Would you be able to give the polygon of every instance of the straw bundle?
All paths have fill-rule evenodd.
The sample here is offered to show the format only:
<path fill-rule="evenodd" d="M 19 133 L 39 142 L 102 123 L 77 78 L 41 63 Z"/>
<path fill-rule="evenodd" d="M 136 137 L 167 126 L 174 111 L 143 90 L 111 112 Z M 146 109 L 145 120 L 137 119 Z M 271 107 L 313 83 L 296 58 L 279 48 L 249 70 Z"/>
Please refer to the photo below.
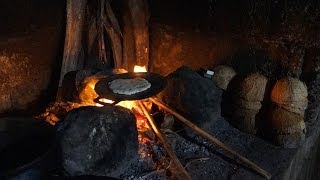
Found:
<path fill-rule="evenodd" d="M 250 110 L 259 111 L 262 106 L 260 101 L 248 101 L 241 98 L 237 98 L 239 99 L 235 99 L 234 102 L 234 106 L 237 107 L 241 108 L 242 109 L 246 109 Z"/>
<path fill-rule="evenodd" d="M 266 77 L 258 73 L 252 73 L 244 78 L 239 84 L 239 86 L 232 89 L 236 92 L 231 93 L 230 112 L 231 117 L 229 122 L 239 129 L 245 132 L 252 134 L 256 134 L 256 116 L 259 112 L 262 106 L 261 102 L 264 99 L 266 86 L 268 81 Z"/>
<path fill-rule="evenodd" d="M 293 112 L 289 111 L 285 108 L 277 105 L 274 105 L 270 113 L 270 117 L 269 121 L 271 129 L 270 130 L 272 137 L 272 139 L 275 144 L 283 146 L 287 148 L 295 148 L 301 144 L 305 138 L 306 128 L 304 120 L 304 116 L 298 113 Z"/>
<path fill-rule="evenodd" d="M 271 112 L 271 124 L 273 132 L 277 134 L 289 134 L 301 132 L 305 131 L 305 128 L 304 117 L 298 114 L 287 111 L 287 110 L 277 106 L 274 106 Z"/>
<path fill-rule="evenodd" d="M 235 107 L 233 111 L 231 119 L 232 119 L 231 124 L 236 127 L 242 131 L 247 133 L 254 134 L 256 133 L 256 123 L 255 125 L 256 119 L 255 119 L 257 112 L 258 111 L 254 110 L 240 108 Z"/>
<path fill-rule="evenodd" d="M 302 82 L 298 79 L 289 77 L 280 80 L 275 84 L 272 90 L 271 95 L 271 101 L 291 112 L 293 112 L 299 114 L 303 116 L 308 104 L 308 93 L 307 86 Z"/>
<path fill-rule="evenodd" d="M 249 75 L 241 82 L 240 87 L 240 91 L 239 93 L 240 97 L 248 101 L 261 101 L 263 100 L 268 79 L 266 77 L 259 73 L 253 73 Z"/>
<path fill-rule="evenodd" d="M 302 144 L 305 139 L 305 133 L 301 132 L 296 132 L 298 133 L 287 134 L 281 135 L 283 134 L 279 134 L 273 137 L 273 140 L 276 145 L 280 145 L 286 148 L 296 148 L 300 145 Z"/>
<path fill-rule="evenodd" d="M 226 90 L 228 86 L 229 83 L 236 74 L 236 73 L 232 67 L 228 66 L 221 65 L 216 67 L 213 70 L 215 73 L 212 79 L 218 87 L 219 87 L 224 90 Z"/>

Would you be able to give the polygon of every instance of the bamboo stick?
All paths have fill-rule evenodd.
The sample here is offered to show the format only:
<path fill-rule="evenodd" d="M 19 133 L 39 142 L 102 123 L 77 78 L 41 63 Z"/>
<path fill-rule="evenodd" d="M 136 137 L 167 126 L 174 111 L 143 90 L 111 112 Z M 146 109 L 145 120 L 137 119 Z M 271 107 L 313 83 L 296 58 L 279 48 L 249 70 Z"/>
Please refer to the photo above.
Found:
<path fill-rule="evenodd" d="M 150 100 L 161 108 L 175 116 L 176 118 L 184 123 L 203 137 L 207 139 L 225 151 L 230 155 L 233 160 L 239 160 L 240 163 L 245 166 L 253 170 L 267 179 L 271 179 L 271 174 L 266 171 L 257 165 L 230 148 L 228 146 L 217 139 L 188 120 L 178 113 L 173 110 L 167 105 L 161 102 L 154 98 L 150 98 Z"/>
<path fill-rule="evenodd" d="M 153 118 L 151 117 L 142 101 L 138 99 L 138 103 L 139 105 L 143 111 L 143 112 L 147 118 L 153 130 L 159 139 L 162 143 L 169 156 L 172 160 L 174 164 L 175 164 L 177 169 L 181 172 L 184 177 L 181 177 L 181 179 L 187 180 L 191 180 L 191 178 L 188 173 L 184 168 L 178 159 L 168 143 L 167 139 L 163 133 L 158 129 L 155 123 Z"/>

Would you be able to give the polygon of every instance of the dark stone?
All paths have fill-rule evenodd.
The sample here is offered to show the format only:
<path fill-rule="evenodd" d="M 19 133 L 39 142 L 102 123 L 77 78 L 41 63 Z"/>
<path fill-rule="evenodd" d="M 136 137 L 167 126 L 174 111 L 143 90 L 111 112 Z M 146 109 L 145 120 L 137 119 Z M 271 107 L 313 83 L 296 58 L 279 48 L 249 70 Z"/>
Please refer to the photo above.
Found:
<path fill-rule="evenodd" d="M 121 165 L 136 155 L 138 146 L 138 140 L 135 119 L 134 115 L 127 109 L 115 106 L 107 106 L 103 107 L 82 107 L 71 111 L 60 125 L 58 132 L 61 149 L 63 169 L 70 175 L 104 175 L 108 176 L 112 171 L 116 171 Z"/>
<path fill-rule="evenodd" d="M 180 112 L 186 115 L 197 124 L 200 125 L 204 124 L 208 122 L 213 123 L 215 122 L 217 116 L 220 116 L 220 105 L 222 90 L 215 85 L 212 80 L 207 79 L 202 77 L 194 71 L 187 67 L 183 66 L 172 73 L 167 77 L 168 82 L 166 87 L 163 91 L 161 95 L 163 99 L 169 106 L 173 107 Z"/>

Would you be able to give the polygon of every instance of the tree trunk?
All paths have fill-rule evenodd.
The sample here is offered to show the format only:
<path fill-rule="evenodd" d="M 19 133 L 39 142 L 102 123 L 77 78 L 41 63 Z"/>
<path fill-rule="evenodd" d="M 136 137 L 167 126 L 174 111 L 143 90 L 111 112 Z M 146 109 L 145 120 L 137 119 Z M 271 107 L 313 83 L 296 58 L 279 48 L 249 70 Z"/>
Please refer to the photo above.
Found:
<path fill-rule="evenodd" d="M 148 69 L 149 55 L 149 33 L 148 29 L 149 21 L 149 13 L 147 0 L 124 0 L 123 21 L 124 21 L 123 30 L 123 50 L 124 48 L 123 56 L 124 68 L 130 71 L 134 71 L 133 70 L 134 65 L 146 66 Z"/>
<path fill-rule="evenodd" d="M 85 14 L 85 10 L 87 2 L 87 0 L 67 0 L 67 17 L 66 32 L 64 48 L 64 52 L 61 70 L 59 85 L 61 88 L 63 77 L 64 79 L 64 75 L 70 71 L 79 70 L 77 69 L 82 69 L 83 65 L 84 58 L 83 55 L 82 38 L 82 34 L 84 25 Z"/>

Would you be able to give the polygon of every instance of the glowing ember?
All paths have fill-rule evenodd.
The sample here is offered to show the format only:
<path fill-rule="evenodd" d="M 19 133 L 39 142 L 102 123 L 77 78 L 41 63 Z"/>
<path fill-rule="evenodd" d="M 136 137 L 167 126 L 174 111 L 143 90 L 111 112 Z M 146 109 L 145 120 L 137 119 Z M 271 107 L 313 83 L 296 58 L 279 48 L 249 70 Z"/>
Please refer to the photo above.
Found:
<path fill-rule="evenodd" d="M 117 102 L 116 106 L 120 106 L 126 108 L 130 110 L 134 110 L 132 109 L 137 106 L 135 102 L 136 101 L 122 101 L 118 103 Z M 102 99 L 99 99 L 99 101 L 105 103 L 109 104 L 113 104 L 114 102 L 115 101 L 108 99 L 104 98 L 100 98 Z M 103 106 L 102 104 L 96 103 L 96 106 L 100 107 L 104 107 Z"/>
<path fill-rule="evenodd" d="M 147 70 L 145 66 L 141 66 L 135 65 L 134 70 L 134 72 L 147 72 Z"/>
<path fill-rule="evenodd" d="M 134 110 L 132 109 L 136 106 L 135 101 L 122 101 L 117 104 L 115 105 L 120 106 L 126 108 L 130 110 Z"/>
<path fill-rule="evenodd" d="M 104 103 L 111 104 L 115 102 L 113 100 L 105 99 L 106 98 L 103 98 L 99 99 L 99 101 Z"/>

